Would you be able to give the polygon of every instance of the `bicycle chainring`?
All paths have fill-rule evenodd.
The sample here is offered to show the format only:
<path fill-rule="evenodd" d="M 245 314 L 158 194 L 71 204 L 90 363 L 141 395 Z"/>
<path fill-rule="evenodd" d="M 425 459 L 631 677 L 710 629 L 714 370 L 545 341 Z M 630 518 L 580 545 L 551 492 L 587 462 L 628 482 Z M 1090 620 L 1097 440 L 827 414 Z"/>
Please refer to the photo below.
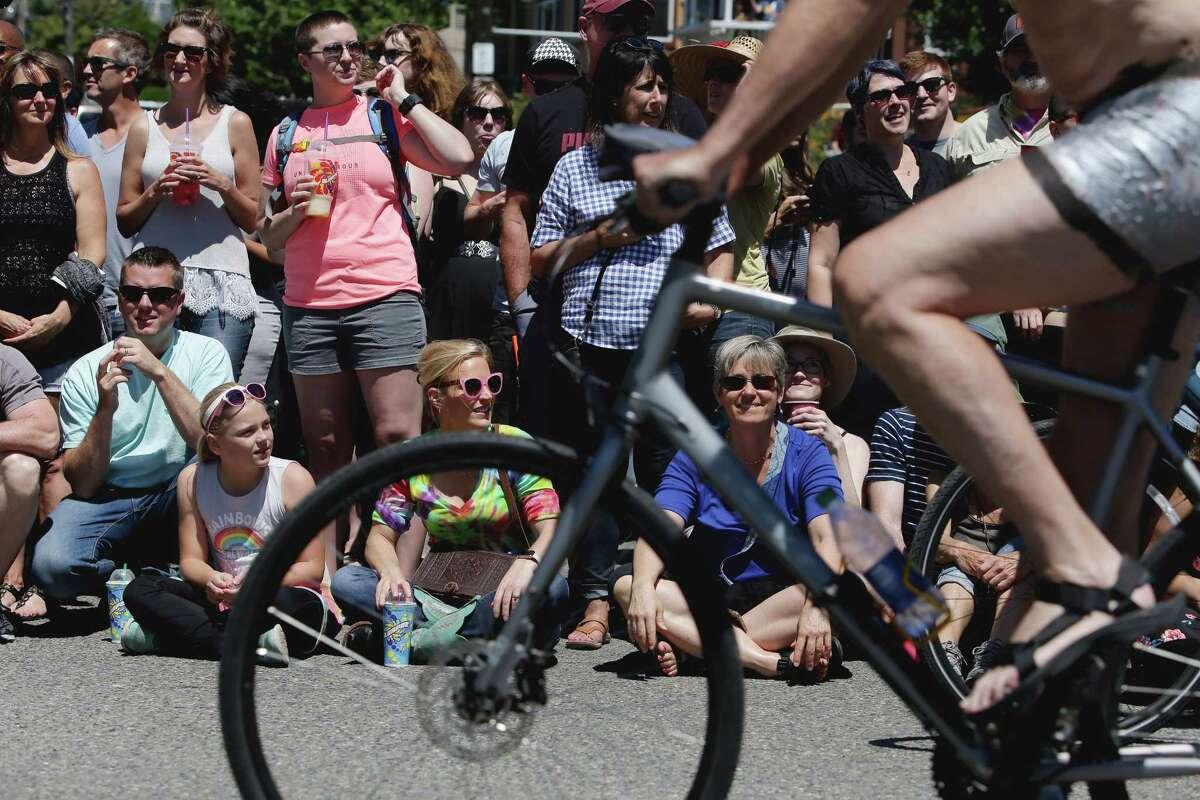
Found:
<path fill-rule="evenodd" d="M 487 658 L 488 641 L 482 640 L 467 640 L 442 650 L 422 671 L 418 680 L 417 715 L 422 729 L 434 745 L 463 760 L 479 762 L 498 757 L 519 747 L 525 740 L 533 723 L 536 704 L 526 703 L 514 709 L 469 686 L 470 678 Z"/>

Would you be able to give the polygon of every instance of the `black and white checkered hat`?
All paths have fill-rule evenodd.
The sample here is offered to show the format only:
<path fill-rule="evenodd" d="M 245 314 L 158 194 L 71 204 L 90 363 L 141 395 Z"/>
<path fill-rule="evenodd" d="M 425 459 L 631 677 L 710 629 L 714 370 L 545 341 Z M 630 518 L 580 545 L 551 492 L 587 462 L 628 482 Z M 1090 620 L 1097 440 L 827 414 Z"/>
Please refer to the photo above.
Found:
<path fill-rule="evenodd" d="M 565 40 L 552 36 L 541 41 L 527 52 L 523 68 L 524 74 L 531 74 L 535 71 L 543 71 L 550 67 L 562 66 L 578 74 L 579 70 L 578 60 L 574 49 Z"/>

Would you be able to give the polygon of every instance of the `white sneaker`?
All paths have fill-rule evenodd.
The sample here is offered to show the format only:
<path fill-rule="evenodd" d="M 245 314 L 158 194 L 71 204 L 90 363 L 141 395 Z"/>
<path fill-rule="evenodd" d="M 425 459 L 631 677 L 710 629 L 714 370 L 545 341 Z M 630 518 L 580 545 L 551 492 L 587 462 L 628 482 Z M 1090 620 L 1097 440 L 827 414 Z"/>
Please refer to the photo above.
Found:
<path fill-rule="evenodd" d="M 145 630 L 134 620 L 126 625 L 121 635 L 120 646 L 126 652 L 132 654 L 151 654 L 157 651 L 155 638 L 153 634 Z"/>
<path fill-rule="evenodd" d="M 289 663 L 289 657 L 287 644 L 282 627 L 277 624 L 259 637 L 256 653 L 259 665 L 269 667 L 287 667 Z"/>

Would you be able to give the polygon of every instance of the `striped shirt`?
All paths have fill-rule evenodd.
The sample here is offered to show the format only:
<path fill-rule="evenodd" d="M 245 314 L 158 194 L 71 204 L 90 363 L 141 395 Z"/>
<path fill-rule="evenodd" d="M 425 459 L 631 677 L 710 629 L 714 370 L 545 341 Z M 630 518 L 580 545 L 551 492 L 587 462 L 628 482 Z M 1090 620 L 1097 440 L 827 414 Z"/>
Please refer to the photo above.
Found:
<path fill-rule="evenodd" d="M 670 258 L 684 241 L 682 225 L 674 225 L 615 251 L 603 251 L 564 272 L 562 280 L 563 298 L 561 325 L 566 332 L 596 347 L 621 350 L 636 349 L 660 289 Z M 580 226 L 590 226 L 613 212 L 619 199 L 634 188 L 634 182 L 621 180 L 600 181 L 596 149 L 589 144 L 562 156 L 542 197 L 530 246 L 535 248 L 576 235 Z M 713 226 L 706 252 L 733 242 L 734 235 L 724 210 Z M 584 331 L 586 311 L 604 262 L 610 258 L 588 330 Z"/>
<path fill-rule="evenodd" d="M 926 490 L 931 472 L 949 473 L 956 464 L 929 435 L 917 421 L 916 417 L 908 407 L 901 407 L 884 412 L 877 421 L 871 437 L 869 466 L 865 482 L 886 481 L 903 483 L 905 488 L 902 518 L 902 531 L 905 543 L 911 542 L 926 507 Z"/>

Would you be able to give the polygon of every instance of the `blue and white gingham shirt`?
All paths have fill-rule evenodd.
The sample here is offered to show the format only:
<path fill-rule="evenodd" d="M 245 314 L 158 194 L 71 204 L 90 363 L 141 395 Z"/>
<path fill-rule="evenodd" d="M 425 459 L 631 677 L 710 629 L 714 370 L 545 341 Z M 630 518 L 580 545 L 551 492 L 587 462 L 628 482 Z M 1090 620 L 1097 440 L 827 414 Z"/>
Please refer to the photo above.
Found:
<path fill-rule="evenodd" d="M 589 331 L 583 331 L 586 304 L 590 298 L 606 255 L 604 251 L 564 272 L 561 325 L 566 332 L 593 346 L 610 349 L 629 350 L 636 349 L 663 280 L 670 258 L 682 243 L 684 231 L 680 225 L 673 226 L 615 251 L 610 265 L 605 273 Z M 569 232 L 586 222 L 590 224 L 612 213 L 619 198 L 635 187 L 632 181 L 599 181 L 597 151 L 590 145 L 586 145 L 560 158 L 542 198 L 530 247 L 536 248 L 566 238 Z M 707 247 L 710 251 L 733 242 L 734 235 L 724 210 L 715 223 Z"/>

